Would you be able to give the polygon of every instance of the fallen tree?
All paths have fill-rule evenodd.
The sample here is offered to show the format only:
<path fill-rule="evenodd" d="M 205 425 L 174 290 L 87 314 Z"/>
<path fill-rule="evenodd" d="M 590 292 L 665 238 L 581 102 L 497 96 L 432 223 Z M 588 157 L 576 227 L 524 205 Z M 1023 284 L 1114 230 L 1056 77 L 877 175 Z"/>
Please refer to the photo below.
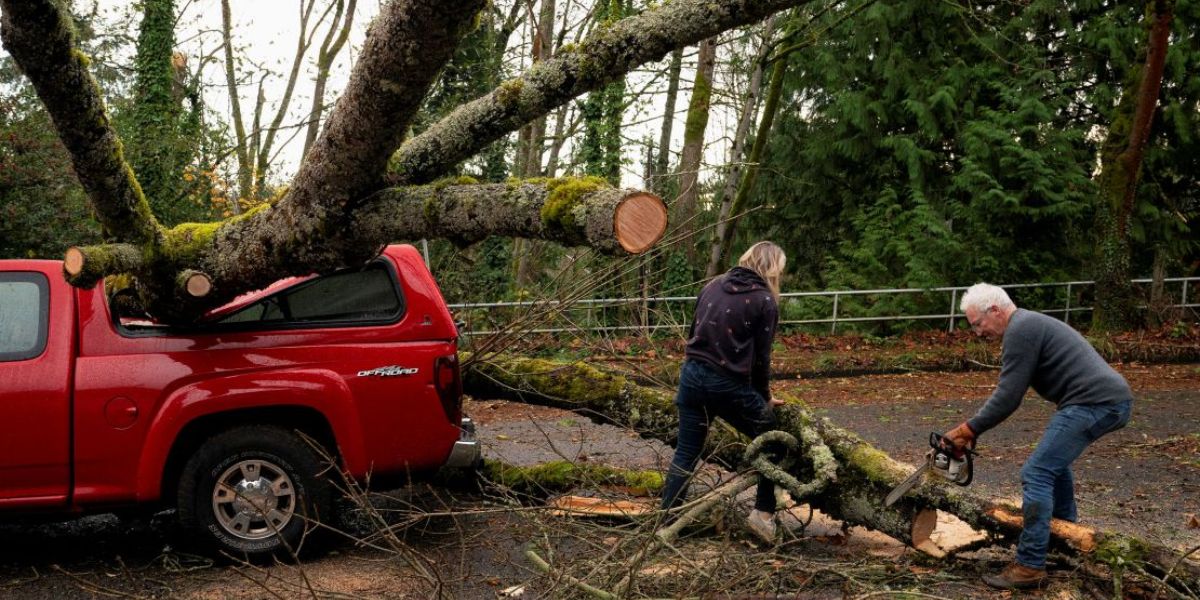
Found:
<path fill-rule="evenodd" d="M 836 483 L 805 499 L 815 508 L 846 523 L 879 531 L 921 550 L 937 553 L 928 540 L 936 525 L 938 510 L 953 514 L 971 527 L 989 534 L 991 543 L 1014 541 L 1023 523 L 1019 508 L 931 477 L 891 507 L 883 506 L 886 493 L 912 471 L 911 466 L 900 463 L 851 432 L 816 417 L 799 401 L 790 397 L 788 404 L 777 409 L 779 429 L 802 439 L 815 435 L 829 448 L 838 464 Z M 676 415 L 671 392 L 637 385 L 626 379 L 581 363 L 567 363 L 507 356 L 497 356 L 474 361 L 464 383 L 469 393 L 482 397 L 500 397 L 561 408 L 634 429 L 644 436 L 672 443 L 675 433 Z M 1200 590 L 1200 565 L 1187 561 L 1179 552 L 1149 540 L 1057 520 L 1052 523 L 1052 548 L 1119 572 L 1123 569 L 1141 569 L 1153 577 L 1185 589 Z M 735 464 L 745 445 L 730 428 L 714 429 L 708 443 L 717 461 Z M 802 481 L 814 479 L 811 462 L 799 461 L 788 471 Z"/>
<path fill-rule="evenodd" d="M 0 37 L 22 71 L 30 78 L 57 129 L 110 244 L 72 249 L 67 265 L 71 283 L 86 287 L 107 274 L 132 273 L 146 310 L 163 320 L 185 321 L 248 290 L 260 288 L 282 277 L 331 270 L 370 259 L 382 244 L 402 238 L 448 236 L 467 241 L 491 233 L 537 237 L 610 251 L 643 252 L 659 239 L 666 227 L 662 202 L 646 192 L 595 192 L 572 198 L 569 207 L 555 202 L 548 184 L 546 202 L 536 211 L 521 210 L 534 190 L 513 194 L 490 186 L 437 191 L 390 188 L 384 177 L 391 159 L 394 182 L 406 185 L 428 183 L 505 134 L 584 93 L 607 84 L 640 64 L 662 58 L 669 51 L 803 3 L 807 0 L 677 0 L 597 30 L 579 44 L 458 110 L 401 146 L 425 95 L 484 5 L 483 0 L 395 0 L 385 4 L 369 29 L 345 90 L 281 201 L 219 222 L 163 227 L 155 218 L 111 124 L 86 56 L 78 50 L 71 15 L 59 0 L 0 0 Z M 629 220 L 621 216 L 622 206 L 637 214 Z M 467 204 L 479 210 L 454 212 Z M 422 218 L 396 222 L 419 212 Z"/>

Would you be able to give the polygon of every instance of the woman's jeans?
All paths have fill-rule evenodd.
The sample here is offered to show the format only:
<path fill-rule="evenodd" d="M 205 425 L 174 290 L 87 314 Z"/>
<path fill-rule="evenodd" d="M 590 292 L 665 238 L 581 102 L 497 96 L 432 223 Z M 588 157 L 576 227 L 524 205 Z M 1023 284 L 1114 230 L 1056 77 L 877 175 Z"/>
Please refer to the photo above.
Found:
<path fill-rule="evenodd" d="M 1106 434 L 1124 427 L 1130 419 L 1132 401 L 1128 400 L 1115 404 L 1091 405 L 1070 405 L 1057 410 L 1050 420 L 1041 441 L 1022 468 L 1023 504 L 1024 525 L 1017 548 L 1016 561 L 1025 566 L 1038 569 L 1044 568 L 1049 543 L 1051 517 L 1074 522 L 1077 516 L 1071 465 L 1091 443 Z"/>
<path fill-rule="evenodd" d="M 681 505 L 685 497 L 687 485 L 702 451 L 712 419 L 718 416 L 744 434 L 752 438 L 776 428 L 776 419 L 773 411 L 764 398 L 746 381 L 735 379 L 700 361 L 688 360 L 683 364 L 675 403 L 679 414 L 679 430 L 675 453 L 668 471 L 662 499 L 662 508 L 667 509 Z M 755 509 L 774 513 L 776 506 L 773 482 L 760 477 L 755 503 Z"/>

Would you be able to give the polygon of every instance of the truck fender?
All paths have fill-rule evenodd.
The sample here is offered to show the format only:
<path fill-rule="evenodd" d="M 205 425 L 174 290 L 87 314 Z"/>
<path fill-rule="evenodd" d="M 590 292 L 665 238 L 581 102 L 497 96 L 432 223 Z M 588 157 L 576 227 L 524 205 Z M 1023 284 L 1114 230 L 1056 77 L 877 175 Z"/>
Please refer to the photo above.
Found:
<path fill-rule="evenodd" d="M 310 368 L 258 371 L 233 375 L 225 374 L 187 384 L 171 391 L 161 404 L 150 424 L 138 470 L 137 501 L 155 501 L 161 497 L 164 472 L 173 447 L 181 431 L 196 419 L 241 410 L 291 406 L 310 408 L 324 417 L 332 431 L 338 447 L 327 450 L 340 452 L 343 467 L 354 473 L 367 470 L 366 451 L 361 435 L 353 433 L 361 430 L 360 417 L 350 391 L 342 378 L 331 370 Z"/>

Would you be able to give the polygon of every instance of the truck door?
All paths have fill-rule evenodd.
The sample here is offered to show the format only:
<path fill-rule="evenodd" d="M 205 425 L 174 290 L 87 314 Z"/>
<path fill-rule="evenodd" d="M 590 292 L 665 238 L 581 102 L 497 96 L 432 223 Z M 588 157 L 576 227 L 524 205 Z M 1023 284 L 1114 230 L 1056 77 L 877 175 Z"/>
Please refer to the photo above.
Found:
<path fill-rule="evenodd" d="M 60 276 L 49 276 L 61 269 L 57 262 L 46 268 L 47 261 L 20 261 L 15 269 L 4 266 L 0 274 L 0 507 L 12 507 L 60 505 L 66 502 L 70 480 L 70 415 L 71 363 L 74 344 L 73 291 Z"/>

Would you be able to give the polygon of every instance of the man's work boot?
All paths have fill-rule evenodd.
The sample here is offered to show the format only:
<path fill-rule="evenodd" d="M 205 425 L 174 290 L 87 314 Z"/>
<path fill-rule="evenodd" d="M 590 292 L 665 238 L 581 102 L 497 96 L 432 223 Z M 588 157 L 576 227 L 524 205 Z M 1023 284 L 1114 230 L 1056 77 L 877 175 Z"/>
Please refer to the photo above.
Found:
<path fill-rule="evenodd" d="M 1014 562 L 1007 566 L 998 574 L 985 575 L 981 578 L 985 583 L 995 588 L 1008 589 L 1025 589 L 1039 587 L 1045 582 L 1047 575 L 1045 569 L 1034 569 Z"/>

